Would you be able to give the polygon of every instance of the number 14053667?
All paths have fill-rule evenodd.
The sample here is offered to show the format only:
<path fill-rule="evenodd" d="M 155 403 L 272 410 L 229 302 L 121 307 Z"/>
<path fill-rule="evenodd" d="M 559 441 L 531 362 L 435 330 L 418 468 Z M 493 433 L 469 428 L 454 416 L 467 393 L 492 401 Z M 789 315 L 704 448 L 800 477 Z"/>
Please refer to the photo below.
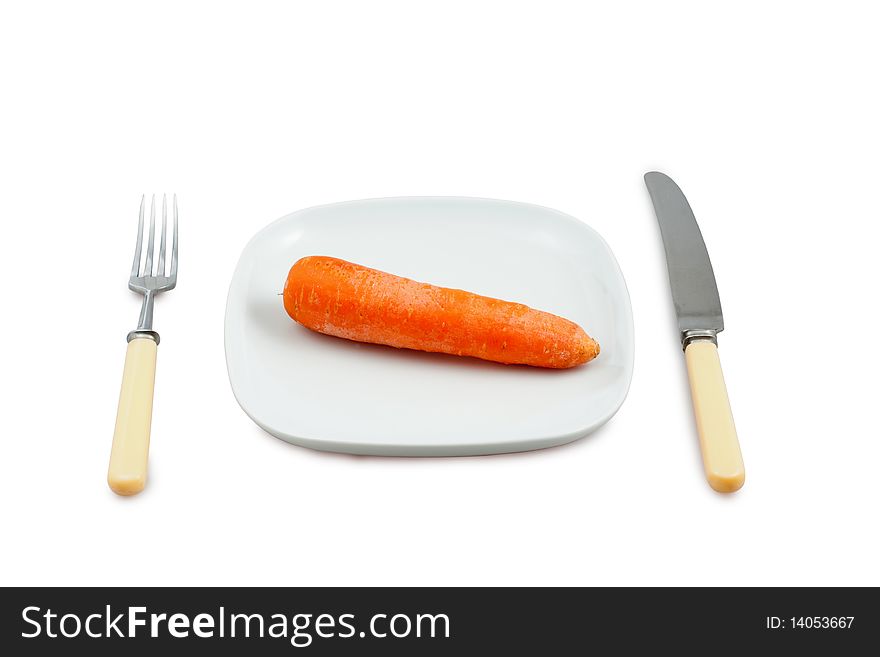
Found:
<path fill-rule="evenodd" d="M 776 616 L 768 616 L 766 619 L 766 629 L 850 629 L 853 625 L 855 616 L 795 616 L 784 618 Z"/>

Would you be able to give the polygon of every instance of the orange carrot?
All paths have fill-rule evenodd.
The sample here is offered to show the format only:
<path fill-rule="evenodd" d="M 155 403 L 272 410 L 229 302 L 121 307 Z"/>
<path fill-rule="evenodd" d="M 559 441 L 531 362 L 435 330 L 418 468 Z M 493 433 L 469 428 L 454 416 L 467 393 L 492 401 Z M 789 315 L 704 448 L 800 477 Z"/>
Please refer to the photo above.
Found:
<path fill-rule="evenodd" d="M 599 354 L 599 345 L 576 324 L 566 319 L 519 304 L 482 296 L 462 290 L 445 288 L 418 282 L 331 257 L 309 256 L 298 260 L 289 271 L 283 294 L 284 307 L 291 318 L 311 330 L 351 340 L 425 351 L 467 356 L 509 364 L 521 364 L 551 368 L 569 368 L 588 362 Z"/>

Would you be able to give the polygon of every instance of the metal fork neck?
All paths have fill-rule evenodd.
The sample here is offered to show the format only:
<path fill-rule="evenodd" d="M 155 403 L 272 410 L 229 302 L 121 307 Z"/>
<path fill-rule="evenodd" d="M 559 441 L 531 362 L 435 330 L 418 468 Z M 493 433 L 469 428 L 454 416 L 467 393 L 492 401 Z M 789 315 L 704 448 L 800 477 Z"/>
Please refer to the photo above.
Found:
<path fill-rule="evenodd" d="M 148 290 L 144 293 L 144 297 L 138 323 L 137 331 L 152 331 L 153 313 L 155 294 L 154 290 Z"/>
<path fill-rule="evenodd" d="M 159 340 L 159 334 L 152 330 L 153 310 L 155 296 L 156 292 L 148 289 L 145 293 L 137 329 L 129 333 L 126 340 L 130 343 L 133 339 L 142 338 L 148 338 L 154 340 L 158 346 Z"/>

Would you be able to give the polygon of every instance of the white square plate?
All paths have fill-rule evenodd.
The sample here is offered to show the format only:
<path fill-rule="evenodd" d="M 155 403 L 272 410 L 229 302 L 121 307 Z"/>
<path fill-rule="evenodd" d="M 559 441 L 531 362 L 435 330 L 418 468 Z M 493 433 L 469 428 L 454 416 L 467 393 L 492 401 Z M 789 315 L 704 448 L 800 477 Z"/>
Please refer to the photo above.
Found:
<path fill-rule="evenodd" d="M 610 248 L 594 230 L 574 218 L 548 208 L 506 201 L 449 197 L 407 197 L 349 202 L 306 209 L 283 217 L 258 233 L 244 249 L 230 287 L 225 318 L 225 346 L 228 372 L 235 397 L 246 413 L 262 428 L 281 439 L 311 448 L 360 454 L 422 456 L 474 455 L 528 450 L 563 444 L 583 436 L 605 423 L 625 400 L 633 369 L 633 331 L 630 301 L 624 280 Z M 306 255 L 329 255 L 420 281 L 522 303 L 565 317 L 581 325 L 602 346 L 599 357 L 586 365 L 567 370 L 509 366 L 479 360 L 357 343 L 315 333 L 293 322 L 284 311 L 280 294 L 292 263 Z"/>

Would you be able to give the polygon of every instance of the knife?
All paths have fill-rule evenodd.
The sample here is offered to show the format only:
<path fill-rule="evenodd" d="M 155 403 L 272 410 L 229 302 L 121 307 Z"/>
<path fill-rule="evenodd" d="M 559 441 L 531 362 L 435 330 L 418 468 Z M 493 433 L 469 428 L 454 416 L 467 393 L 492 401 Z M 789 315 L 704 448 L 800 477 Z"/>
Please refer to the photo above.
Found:
<path fill-rule="evenodd" d="M 700 229 L 686 198 L 676 183 L 663 173 L 649 172 L 644 176 L 659 224 L 666 255 L 670 285 L 686 361 L 692 399 L 706 477 L 711 487 L 720 492 L 734 492 L 742 487 L 745 477 L 743 461 L 718 354 L 717 335 L 724 327 L 721 305 L 713 270 Z"/>

